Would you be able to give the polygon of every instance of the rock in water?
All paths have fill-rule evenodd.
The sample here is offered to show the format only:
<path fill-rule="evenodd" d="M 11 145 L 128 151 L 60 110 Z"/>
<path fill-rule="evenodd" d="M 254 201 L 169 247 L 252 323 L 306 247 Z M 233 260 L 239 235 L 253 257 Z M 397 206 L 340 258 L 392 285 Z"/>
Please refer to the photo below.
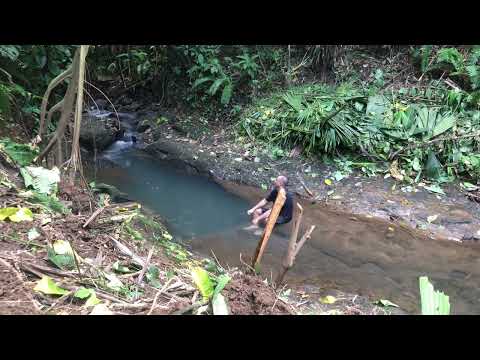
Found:
<path fill-rule="evenodd" d="M 81 144 L 90 150 L 95 148 L 100 151 L 105 149 L 115 141 L 117 131 L 114 126 L 115 121 L 111 119 L 98 119 L 89 117 L 85 117 L 82 121 L 82 125 L 80 133 L 80 140 Z"/>

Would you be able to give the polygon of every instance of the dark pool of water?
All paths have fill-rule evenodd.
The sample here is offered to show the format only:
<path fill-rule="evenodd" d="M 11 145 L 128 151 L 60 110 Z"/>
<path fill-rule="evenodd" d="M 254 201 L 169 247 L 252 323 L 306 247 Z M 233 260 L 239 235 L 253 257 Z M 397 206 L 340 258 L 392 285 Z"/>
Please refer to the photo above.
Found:
<path fill-rule="evenodd" d="M 172 233 L 183 238 L 190 238 L 224 231 L 241 225 L 246 226 L 249 220 L 246 212 L 249 203 L 232 194 L 228 193 L 219 185 L 203 177 L 195 176 L 190 176 L 159 161 L 154 160 L 140 151 L 130 148 L 122 152 L 117 151 L 127 145 L 116 143 L 111 148 L 116 152 L 107 153 L 109 159 L 115 163 L 116 167 L 97 170 L 97 181 L 111 184 L 159 214 L 167 221 Z"/>

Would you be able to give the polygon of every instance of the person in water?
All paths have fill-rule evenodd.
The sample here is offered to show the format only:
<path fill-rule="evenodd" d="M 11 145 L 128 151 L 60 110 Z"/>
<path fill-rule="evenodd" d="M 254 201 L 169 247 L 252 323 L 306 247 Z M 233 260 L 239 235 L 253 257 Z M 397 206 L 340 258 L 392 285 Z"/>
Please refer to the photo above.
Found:
<path fill-rule="evenodd" d="M 286 188 L 288 181 L 287 177 L 283 176 L 279 176 L 273 183 L 273 189 L 267 197 L 263 199 L 256 205 L 252 208 L 247 211 L 248 215 L 252 216 L 252 222 L 253 226 L 258 226 L 259 223 L 266 224 L 268 220 L 271 210 L 264 207 L 267 203 L 271 202 L 274 203 L 278 195 L 278 191 L 282 188 L 284 188 L 286 193 L 286 199 L 284 204 L 278 216 L 276 224 L 285 224 L 291 221 L 293 213 L 293 196 Z"/>

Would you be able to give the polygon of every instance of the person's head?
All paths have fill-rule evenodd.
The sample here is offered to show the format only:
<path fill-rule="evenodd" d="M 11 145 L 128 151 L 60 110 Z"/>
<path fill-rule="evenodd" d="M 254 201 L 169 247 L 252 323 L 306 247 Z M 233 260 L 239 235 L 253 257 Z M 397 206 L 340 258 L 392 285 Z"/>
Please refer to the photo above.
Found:
<path fill-rule="evenodd" d="M 282 176 L 278 176 L 274 182 L 274 185 L 277 189 L 282 187 L 286 187 L 288 183 L 288 180 L 286 176 L 280 175 Z"/>

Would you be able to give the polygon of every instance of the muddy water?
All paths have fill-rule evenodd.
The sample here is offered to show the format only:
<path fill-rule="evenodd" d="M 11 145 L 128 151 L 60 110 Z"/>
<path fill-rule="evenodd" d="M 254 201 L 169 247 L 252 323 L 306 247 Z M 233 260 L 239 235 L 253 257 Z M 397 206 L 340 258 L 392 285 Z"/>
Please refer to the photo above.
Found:
<path fill-rule="evenodd" d="M 286 279 L 291 284 L 306 284 L 369 296 L 373 299 L 388 299 L 400 305 L 404 310 L 414 313 L 419 311 L 418 276 L 428 275 L 436 287 L 450 296 L 452 312 L 456 314 L 480 314 L 480 248 L 446 241 L 432 240 L 417 236 L 409 230 L 390 223 L 334 212 L 323 206 L 304 203 L 304 219 L 302 232 L 312 224 L 317 226 L 311 238 L 302 249 Z M 221 186 L 202 177 L 188 175 L 148 156 L 126 144 L 116 143 L 104 155 L 116 164 L 113 168 L 98 169 L 96 180 L 112 184 L 166 218 L 170 229 L 176 237 L 184 240 L 194 250 L 209 256 L 213 251 L 223 264 L 240 265 L 240 253 L 244 261 L 248 261 L 255 249 L 259 236 L 250 231 L 243 230 L 249 221 L 245 211 L 265 194 L 257 189 L 231 184 L 222 184 L 227 192 Z M 268 277 L 276 275 L 286 248 L 291 224 L 276 227 L 262 260 L 262 272 Z"/>

